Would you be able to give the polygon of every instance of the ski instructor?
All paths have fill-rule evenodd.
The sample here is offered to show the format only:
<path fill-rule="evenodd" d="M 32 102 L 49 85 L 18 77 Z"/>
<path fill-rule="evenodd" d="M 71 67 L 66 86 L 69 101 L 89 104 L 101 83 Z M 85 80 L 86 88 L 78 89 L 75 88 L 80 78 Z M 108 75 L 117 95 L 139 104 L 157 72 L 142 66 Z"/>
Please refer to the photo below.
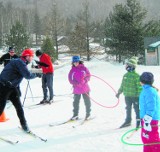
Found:
<path fill-rule="evenodd" d="M 6 101 L 9 99 L 11 101 L 15 108 L 19 119 L 20 121 L 21 126 L 23 130 L 28 132 L 29 130 L 24 114 L 24 109 L 23 111 L 22 105 L 20 99 L 21 92 L 19 88 L 19 86 L 23 78 L 30 79 L 32 79 L 40 76 L 37 74 L 30 73 L 28 69 L 27 68 L 27 64 L 31 62 L 33 58 L 34 54 L 33 50 L 27 49 L 22 52 L 22 56 L 19 58 L 12 60 L 7 64 L 3 70 L 0 75 L 0 116 L 4 110 L 6 103 Z"/>

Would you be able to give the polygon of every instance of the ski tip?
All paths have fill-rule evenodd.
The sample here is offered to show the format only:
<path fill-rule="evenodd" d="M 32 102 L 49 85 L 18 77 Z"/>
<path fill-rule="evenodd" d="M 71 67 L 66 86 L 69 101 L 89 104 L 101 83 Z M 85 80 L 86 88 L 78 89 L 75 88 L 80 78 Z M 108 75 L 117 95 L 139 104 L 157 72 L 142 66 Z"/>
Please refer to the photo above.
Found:
<path fill-rule="evenodd" d="M 19 141 L 16 141 L 15 144 L 19 143 Z"/>

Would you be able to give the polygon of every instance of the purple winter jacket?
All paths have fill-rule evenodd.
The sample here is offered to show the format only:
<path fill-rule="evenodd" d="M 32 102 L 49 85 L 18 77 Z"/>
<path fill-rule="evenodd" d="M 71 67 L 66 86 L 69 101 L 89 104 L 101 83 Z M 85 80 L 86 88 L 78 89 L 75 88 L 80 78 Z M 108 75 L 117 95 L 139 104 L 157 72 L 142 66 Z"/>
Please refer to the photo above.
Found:
<path fill-rule="evenodd" d="M 68 75 L 68 78 L 69 82 L 73 85 L 73 93 L 76 94 L 81 94 L 88 93 L 90 90 L 88 83 L 88 82 L 90 79 L 90 73 L 88 69 L 83 65 L 85 64 L 79 64 L 79 65 L 75 67 L 76 66 L 72 66 L 72 67 Z"/>

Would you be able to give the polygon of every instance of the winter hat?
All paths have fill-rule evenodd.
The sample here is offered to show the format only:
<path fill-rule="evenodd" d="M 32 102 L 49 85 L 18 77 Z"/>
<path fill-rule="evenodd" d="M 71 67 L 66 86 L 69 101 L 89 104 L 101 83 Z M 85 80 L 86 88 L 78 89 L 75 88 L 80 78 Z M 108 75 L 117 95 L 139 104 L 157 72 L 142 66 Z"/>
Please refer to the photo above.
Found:
<path fill-rule="evenodd" d="M 127 65 L 128 65 L 135 68 L 137 65 L 138 61 L 137 57 L 134 56 L 128 60 Z"/>
<path fill-rule="evenodd" d="M 72 63 L 77 62 L 81 61 L 80 60 L 80 57 L 78 56 L 73 56 L 72 59 Z"/>
<path fill-rule="evenodd" d="M 143 72 L 141 76 L 140 77 L 140 82 L 145 83 L 143 84 L 148 84 L 152 85 L 154 81 L 154 77 L 152 73 L 148 72 Z"/>
<path fill-rule="evenodd" d="M 8 52 L 14 51 L 14 48 L 13 47 L 9 47 Z"/>
<path fill-rule="evenodd" d="M 37 50 L 36 53 L 36 55 L 37 57 L 42 55 L 42 51 L 41 50 Z"/>
<path fill-rule="evenodd" d="M 33 50 L 29 49 L 25 49 L 22 53 L 23 58 L 24 57 L 27 56 L 34 56 L 34 54 Z"/>

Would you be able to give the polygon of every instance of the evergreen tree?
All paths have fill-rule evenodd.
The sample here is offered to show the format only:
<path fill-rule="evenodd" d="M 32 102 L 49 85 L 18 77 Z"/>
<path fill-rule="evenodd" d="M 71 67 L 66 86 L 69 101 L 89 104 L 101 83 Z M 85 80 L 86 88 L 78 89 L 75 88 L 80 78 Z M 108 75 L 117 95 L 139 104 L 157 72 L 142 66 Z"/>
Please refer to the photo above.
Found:
<path fill-rule="evenodd" d="M 33 25 L 34 23 L 33 30 L 34 35 L 35 33 L 36 38 L 35 43 L 36 41 L 36 46 L 38 46 L 39 42 L 38 40 L 40 40 L 41 43 L 41 21 L 39 16 L 38 13 L 37 8 L 34 16 L 34 21 Z"/>
<path fill-rule="evenodd" d="M 49 37 L 45 37 L 47 38 L 43 41 L 42 47 L 41 47 L 43 52 L 47 53 L 51 58 L 53 62 L 54 62 L 56 58 L 56 54 L 53 43 L 52 42 L 50 38 Z"/>
<path fill-rule="evenodd" d="M 121 62 L 121 58 L 123 54 L 124 57 L 129 57 L 135 55 L 141 54 L 144 49 L 143 46 L 143 24 L 142 24 L 146 16 L 146 12 L 140 5 L 140 3 L 135 0 L 127 0 L 126 5 L 120 4 L 115 5 L 114 9 L 112 14 L 111 12 L 109 16 L 106 20 L 106 36 L 107 40 L 106 45 L 111 48 L 111 49 L 110 53 L 118 56 L 119 58 L 119 62 Z"/>
<path fill-rule="evenodd" d="M 14 46 L 17 53 L 20 55 L 23 49 L 24 49 L 29 46 L 27 45 L 28 43 L 29 36 L 28 36 L 24 27 L 18 20 L 16 23 L 16 24 L 11 27 L 10 32 L 6 37 L 6 39 L 5 43 L 9 46 Z"/>

